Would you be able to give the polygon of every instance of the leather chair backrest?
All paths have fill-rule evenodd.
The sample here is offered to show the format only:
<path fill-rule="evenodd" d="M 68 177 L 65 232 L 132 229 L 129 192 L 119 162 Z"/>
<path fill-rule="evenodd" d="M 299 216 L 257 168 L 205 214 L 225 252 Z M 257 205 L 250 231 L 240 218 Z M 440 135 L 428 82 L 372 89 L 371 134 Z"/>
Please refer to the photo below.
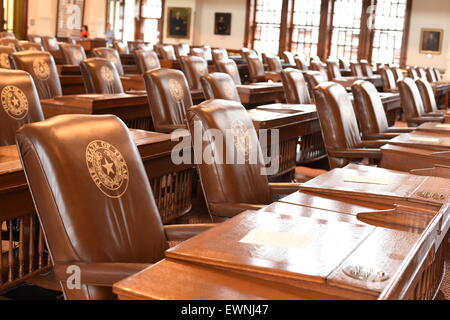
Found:
<path fill-rule="evenodd" d="M 190 55 L 193 56 L 199 57 L 205 59 L 206 59 L 204 52 L 204 50 L 202 48 L 194 47 L 192 49 L 191 47 Z"/>
<path fill-rule="evenodd" d="M 322 62 L 315 61 L 311 61 L 310 66 L 310 68 L 311 70 L 320 72 L 322 77 L 325 81 L 328 81 L 329 79 L 329 75 L 327 69 L 323 64 Z"/>
<path fill-rule="evenodd" d="M 373 83 L 367 81 L 357 80 L 352 86 L 354 101 L 355 112 L 363 135 L 376 134 L 385 132 L 389 127 L 384 107 L 378 92 Z"/>
<path fill-rule="evenodd" d="M 16 68 L 27 72 L 32 76 L 39 95 L 40 99 L 49 99 L 63 95 L 63 93 L 56 65 L 53 57 L 49 52 L 33 51 L 23 51 L 14 53 L 11 56 L 14 61 Z"/>
<path fill-rule="evenodd" d="M 395 82 L 399 81 L 397 80 L 402 80 L 404 77 L 402 70 L 398 67 L 392 67 L 391 70 L 393 71 Z"/>
<path fill-rule="evenodd" d="M 0 32 L 0 38 L 9 38 L 16 39 L 16 37 L 14 33 L 10 32 L 3 31 L 5 32 Z"/>
<path fill-rule="evenodd" d="M 28 35 L 27 37 L 28 41 L 42 45 L 42 38 L 41 36 L 33 35 Z"/>
<path fill-rule="evenodd" d="M 438 81 L 436 77 L 436 73 L 434 72 L 434 68 L 427 68 L 426 71 L 427 76 L 427 80 L 430 82 L 434 82 Z"/>
<path fill-rule="evenodd" d="M 404 113 L 407 119 L 423 116 L 424 112 L 424 105 L 421 96 L 420 92 L 415 82 L 412 78 L 407 77 L 402 80 L 398 81 L 398 85 L 401 98 L 401 102 Z"/>
<path fill-rule="evenodd" d="M 437 81 L 442 81 L 443 78 L 441 73 L 437 68 L 433 68 L 434 70 Z"/>
<path fill-rule="evenodd" d="M 419 78 L 419 75 L 415 67 L 413 67 L 409 66 L 411 67 L 407 67 L 408 75 L 409 78 L 411 78 L 415 80 Z"/>
<path fill-rule="evenodd" d="M 202 148 L 194 148 L 194 155 L 197 160 L 204 159 L 205 149 L 214 150 L 215 159 L 220 160 L 213 163 L 209 161 L 199 161 L 198 169 L 210 213 L 216 216 L 222 216 L 223 212 L 217 211 L 215 204 L 236 203 L 271 204 L 271 197 L 267 177 L 261 174 L 265 166 L 259 161 L 250 161 L 254 156 L 262 156 L 261 147 L 252 120 L 244 107 L 239 102 L 222 100 L 209 100 L 189 109 L 187 114 L 188 124 L 191 136 L 204 134 L 206 130 L 214 130 L 222 135 L 223 139 L 215 139 L 211 135 L 207 135 L 209 139 L 202 143 Z M 241 159 L 232 163 L 243 163 L 241 164 L 231 164 L 227 159 Z M 227 140 L 233 140 L 224 142 L 226 136 L 232 136 Z"/>
<path fill-rule="evenodd" d="M 21 127 L 26 124 L 44 120 L 43 114 L 39 98 L 31 76 L 26 72 L 19 70 L 12 70 L 0 69 L 0 93 L 1 97 L 0 106 L 0 146 L 15 145 L 15 132 Z"/>
<path fill-rule="evenodd" d="M 337 83 L 325 82 L 316 87 L 314 91 L 318 115 L 326 148 L 328 152 L 338 149 L 344 149 L 356 147 L 361 144 L 361 137 L 356 117 L 352 103 L 348 94 L 345 88 Z M 329 159 L 331 168 L 342 167 L 350 162 L 346 159 L 337 158 L 329 156 Z"/>
<path fill-rule="evenodd" d="M 418 67 L 416 70 L 420 79 L 427 80 L 427 75 L 426 70 L 422 67 Z"/>
<path fill-rule="evenodd" d="M 264 82 L 265 80 L 265 72 L 263 63 L 261 61 L 257 55 L 249 54 L 251 55 L 248 55 L 246 60 L 247 60 L 249 71 L 249 80 L 252 82 Z"/>
<path fill-rule="evenodd" d="M 309 71 L 304 74 L 304 77 L 311 91 L 311 93 L 314 89 L 316 87 L 320 84 L 327 81 L 323 76 L 323 74 L 318 71 Z"/>
<path fill-rule="evenodd" d="M 80 45 L 74 44 L 63 44 L 60 46 L 63 58 L 64 58 L 65 64 L 79 66 L 81 61 L 86 60 L 87 58 L 84 48 Z"/>
<path fill-rule="evenodd" d="M 180 44 L 175 46 L 174 45 L 175 52 L 178 59 L 183 56 L 188 56 L 190 53 L 190 48 L 189 44 Z"/>
<path fill-rule="evenodd" d="M 329 79 L 333 79 L 331 80 L 337 79 L 341 79 L 342 77 L 339 66 L 339 61 L 333 60 L 327 60 L 327 66 Z"/>
<path fill-rule="evenodd" d="M 180 60 L 182 69 L 188 81 L 191 90 L 201 90 L 202 88 L 200 81 L 201 77 L 208 74 L 208 65 L 205 59 L 198 56 L 190 56 L 186 57 L 181 57 Z"/>
<path fill-rule="evenodd" d="M 88 93 L 101 94 L 115 94 L 124 93 L 124 89 L 118 72 L 114 64 L 110 60 L 99 58 L 91 58 L 81 62 L 80 66 L 86 90 Z"/>
<path fill-rule="evenodd" d="M 202 47 L 202 48 L 204 52 L 204 54 L 206 61 L 212 61 L 213 59 L 212 54 L 212 50 L 210 46 L 205 45 L 203 46 Z"/>
<path fill-rule="evenodd" d="M 161 46 L 160 49 L 161 56 L 163 60 L 169 60 L 173 61 L 177 59 L 176 56 L 174 49 L 172 45 L 163 45 L 165 46 Z"/>
<path fill-rule="evenodd" d="M 6 46 L 0 46 L 0 68 L 7 69 L 15 69 L 14 63 L 13 62 L 11 58 L 11 54 L 15 52 L 16 50 L 13 48 Z"/>
<path fill-rule="evenodd" d="M 303 71 L 307 71 L 309 68 L 304 57 L 300 56 L 296 56 L 294 59 L 296 68 Z"/>
<path fill-rule="evenodd" d="M 17 134 L 17 142 L 24 168 L 40 221 L 42 225 L 52 260 L 54 264 L 89 263 L 134 263 L 151 264 L 162 260 L 168 245 L 159 214 L 141 157 L 129 131 L 123 122 L 114 116 L 64 115 L 23 127 Z M 97 300 L 114 298 L 112 288 L 83 285 L 80 290 L 69 290 L 65 283 L 61 283 L 66 299 L 90 299 Z"/>
<path fill-rule="evenodd" d="M 41 44 L 33 42 L 23 42 L 19 44 L 20 50 L 21 51 L 43 51 Z"/>
<path fill-rule="evenodd" d="M 356 62 L 351 62 L 350 65 L 351 70 L 352 74 L 352 76 L 359 77 L 364 77 L 363 70 L 363 69 L 360 63 Z"/>
<path fill-rule="evenodd" d="M 220 48 L 212 50 L 212 57 L 215 64 L 217 65 L 217 62 L 221 61 L 225 61 L 229 59 L 227 50 L 223 48 Z"/>
<path fill-rule="evenodd" d="M 139 74 L 143 74 L 148 71 L 156 69 L 161 68 L 160 62 L 158 56 L 155 51 L 140 50 L 136 50 L 134 54 L 135 55 L 135 59 Z"/>
<path fill-rule="evenodd" d="M 216 99 L 229 100 L 241 102 L 240 97 L 235 84 L 232 78 L 228 74 L 216 72 L 216 73 L 207 74 L 201 78 L 201 82 L 203 90 L 206 100 L 212 100 Z"/>
<path fill-rule="evenodd" d="M 340 70 L 341 69 L 349 69 L 350 67 L 350 63 L 347 59 L 343 58 L 339 58 L 337 59 L 338 61 Z"/>
<path fill-rule="evenodd" d="M 124 74 L 123 64 L 122 64 L 119 52 L 115 49 L 111 48 L 100 47 L 102 48 L 94 48 L 93 51 L 95 57 L 106 59 L 110 61 L 115 65 L 117 70 L 119 74 L 119 76 L 123 76 Z"/>
<path fill-rule="evenodd" d="M 289 64 L 290 66 L 294 67 L 296 66 L 295 57 L 293 53 L 289 51 L 285 51 L 282 53 L 282 57 L 285 63 Z"/>
<path fill-rule="evenodd" d="M 0 38 L 0 45 L 5 46 L 7 46 L 13 48 L 17 51 L 21 50 L 20 49 L 19 41 L 17 39 L 13 38 Z"/>
<path fill-rule="evenodd" d="M 361 68 L 362 66 L 363 76 L 369 77 L 371 77 L 373 76 L 373 72 L 372 65 L 366 60 L 360 60 Z"/>
<path fill-rule="evenodd" d="M 301 71 L 293 68 L 288 68 L 281 71 L 281 77 L 287 102 L 287 103 L 292 104 L 311 104 L 311 99 L 306 82 L 303 75 Z"/>
<path fill-rule="evenodd" d="M 424 112 L 425 112 L 429 113 L 438 111 L 437 103 L 433 89 L 431 85 L 428 81 L 422 79 L 418 79 L 415 81 L 420 93 L 422 100 L 424 108 Z"/>
<path fill-rule="evenodd" d="M 389 67 L 379 68 L 379 72 L 381 76 L 382 85 L 383 87 L 383 91 L 386 92 L 392 91 L 397 89 L 397 87 L 393 71 Z"/>
<path fill-rule="evenodd" d="M 127 46 L 127 45 L 124 44 L 123 41 L 119 41 L 115 40 L 114 42 L 113 40 L 113 48 L 120 54 L 129 54 L 129 50 Z"/>
<path fill-rule="evenodd" d="M 56 37 L 50 37 L 46 36 L 42 38 L 43 44 L 44 49 L 47 51 L 59 51 L 60 49 L 60 47 Z"/>
<path fill-rule="evenodd" d="M 267 56 L 267 62 L 269 70 L 269 71 L 274 72 L 280 72 L 283 70 L 281 62 L 278 56 Z"/>
<path fill-rule="evenodd" d="M 151 113 L 154 126 L 157 132 L 167 132 L 164 127 L 166 125 L 185 125 L 186 114 L 186 110 L 193 105 L 192 99 L 188 84 L 185 75 L 180 70 L 162 68 L 146 72 L 144 76 L 149 103 Z"/>
<path fill-rule="evenodd" d="M 139 50 L 139 45 L 143 43 L 143 41 L 141 40 L 138 40 L 134 41 L 128 41 L 127 44 L 129 51 L 129 53 L 134 53 L 135 50 Z"/>
<path fill-rule="evenodd" d="M 254 50 L 246 48 L 242 48 L 241 51 L 241 55 L 244 60 L 248 60 L 246 59 L 250 56 L 258 56 L 257 52 Z"/>
<path fill-rule="evenodd" d="M 222 73 L 226 73 L 231 76 L 235 84 L 236 85 L 240 85 L 242 84 L 239 72 L 239 70 L 235 61 L 231 59 L 229 59 L 225 60 L 217 61 L 216 64 L 217 71 Z"/>

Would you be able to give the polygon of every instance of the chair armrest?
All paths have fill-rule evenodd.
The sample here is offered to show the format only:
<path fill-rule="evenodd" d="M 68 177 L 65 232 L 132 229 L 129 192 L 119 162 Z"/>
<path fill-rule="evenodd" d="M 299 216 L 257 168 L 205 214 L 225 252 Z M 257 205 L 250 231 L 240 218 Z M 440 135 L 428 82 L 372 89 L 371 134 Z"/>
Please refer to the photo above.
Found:
<path fill-rule="evenodd" d="M 426 112 L 428 113 L 424 113 L 423 116 L 430 117 L 438 117 L 443 118 L 441 117 L 445 116 L 445 112 L 444 114 L 440 112 Z"/>
<path fill-rule="evenodd" d="M 80 275 L 82 284 L 88 285 L 108 287 L 112 287 L 113 284 L 139 272 L 151 266 L 151 264 L 131 263 L 117 263 L 113 262 L 109 263 L 91 263 L 76 262 L 72 263 L 55 263 L 54 270 L 57 280 L 65 283 L 69 277 L 73 275 L 73 271 L 69 271 L 71 267 L 75 266 L 79 268 L 81 272 Z"/>
<path fill-rule="evenodd" d="M 366 148 L 380 148 L 380 147 L 385 145 L 389 143 L 389 140 L 363 140 L 360 145 L 361 147 Z"/>
<path fill-rule="evenodd" d="M 164 230 L 168 241 L 184 241 L 189 239 L 205 231 L 210 229 L 217 224 L 193 224 L 191 225 L 172 225 L 164 226 Z"/>
<path fill-rule="evenodd" d="M 440 116 L 441 117 L 437 117 L 429 116 L 431 117 L 425 116 L 420 117 L 409 118 L 406 120 L 410 123 L 418 123 L 420 124 L 428 122 L 442 122 L 444 121 L 444 117 Z"/>
<path fill-rule="evenodd" d="M 365 134 L 363 139 L 370 140 L 387 140 L 392 139 L 398 136 L 401 133 L 393 133 L 386 132 L 382 133 Z"/>
<path fill-rule="evenodd" d="M 409 128 L 395 127 L 391 127 L 386 130 L 387 133 L 397 133 L 395 134 L 409 133 L 417 129 L 415 128 Z"/>
<path fill-rule="evenodd" d="M 275 194 L 282 195 L 288 195 L 296 192 L 299 191 L 301 184 L 295 183 L 269 183 L 269 187 L 273 196 Z"/>
<path fill-rule="evenodd" d="M 382 155 L 380 149 L 356 148 L 352 149 L 330 150 L 328 152 L 329 156 L 340 158 L 361 159 L 367 158 L 372 159 L 381 159 Z"/>
<path fill-rule="evenodd" d="M 211 212 L 215 212 L 218 217 L 230 218 L 235 216 L 245 211 L 249 210 L 254 211 L 258 211 L 266 207 L 268 204 L 258 204 L 236 203 L 209 203 L 208 205 L 211 211 Z"/>
<path fill-rule="evenodd" d="M 183 129 L 187 129 L 187 126 L 184 124 L 164 124 L 156 126 L 157 131 L 163 133 L 171 133 L 176 130 Z"/>

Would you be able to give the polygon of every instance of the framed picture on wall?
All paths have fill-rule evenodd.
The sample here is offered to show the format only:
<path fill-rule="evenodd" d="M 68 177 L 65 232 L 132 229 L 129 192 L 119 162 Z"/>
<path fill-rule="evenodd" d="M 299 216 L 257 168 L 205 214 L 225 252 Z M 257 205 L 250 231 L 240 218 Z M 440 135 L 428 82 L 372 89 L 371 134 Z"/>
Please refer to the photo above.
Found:
<path fill-rule="evenodd" d="M 219 35 L 231 35 L 231 28 L 232 14 L 230 13 L 215 13 L 215 27 L 214 34 Z"/>
<path fill-rule="evenodd" d="M 441 29 L 421 29 L 421 30 L 420 53 L 427 54 L 441 54 L 442 50 L 443 30 Z"/>
<path fill-rule="evenodd" d="M 58 0 L 57 15 L 57 19 L 56 36 L 59 38 L 78 37 L 83 23 L 85 0 Z"/>
<path fill-rule="evenodd" d="M 176 38 L 189 39 L 190 37 L 191 10 L 191 8 L 169 7 L 168 10 L 168 21 L 169 19 L 168 28 L 168 37 Z"/>

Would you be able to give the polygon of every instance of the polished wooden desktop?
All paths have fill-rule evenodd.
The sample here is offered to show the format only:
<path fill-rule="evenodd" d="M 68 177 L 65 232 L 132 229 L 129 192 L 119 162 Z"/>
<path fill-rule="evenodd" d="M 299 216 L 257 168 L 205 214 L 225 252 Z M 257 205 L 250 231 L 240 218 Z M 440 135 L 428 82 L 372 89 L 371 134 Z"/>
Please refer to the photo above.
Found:
<path fill-rule="evenodd" d="M 264 83 L 256 83 L 245 85 L 236 85 L 242 104 L 249 106 L 253 106 L 273 103 L 276 102 L 281 102 L 285 100 L 284 91 L 282 83 L 262 82 Z"/>

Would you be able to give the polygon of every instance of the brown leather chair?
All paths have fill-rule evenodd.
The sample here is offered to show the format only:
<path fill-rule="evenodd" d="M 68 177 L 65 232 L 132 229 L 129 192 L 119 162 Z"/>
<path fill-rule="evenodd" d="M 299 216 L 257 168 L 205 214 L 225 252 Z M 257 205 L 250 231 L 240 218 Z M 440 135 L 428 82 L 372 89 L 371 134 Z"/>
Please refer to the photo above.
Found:
<path fill-rule="evenodd" d="M 186 128 L 186 110 L 193 105 L 192 99 L 188 84 L 185 75 L 179 70 L 162 68 L 149 71 L 144 74 L 149 104 L 155 131 L 165 133 L 170 133 L 178 129 Z"/>
<path fill-rule="evenodd" d="M 295 64 L 296 68 L 300 70 L 305 71 L 309 70 L 309 68 L 304 57 L 300 56 L 297 56 L 293 59 L 295 60 Z"/>
<path fill-rule="evenodd" d="M 307 85 L 302 72 L 296 69 L 292 68 L 286 68 L 281 73 L 281 77 L 287 102 L 287 103 L 292 104 L 310 104 L 312 103 L 310 94 L 309 93 Z"/>
<path fill-rule="evenodd" d="M 3 46 L 7 46 L 13 48 L 17 51 L 21 50 L 20 49 L 19 41 L 17 39 L 13 38 L 0 38 L 0 45 Z"/>
<path fill-rule="evenodd" d="M 364 60 L 360 60 L 360 64 L 362 69 L 363 75 L 363 76 L 367 77 L 371 77 L 375 74 L 373 74 L 373 70 L 372 66 L 368 61 L 363 59 Z"/>
<path fill-rule="evenodd" d="M 375 86 L 371 82 L 359 80 L 353 84 L 352 89 L 354 100 L 354 107 L 357 119 L 362 133 L 363 139 L 367 140 L 386 139 L 390 139 L 395 137 L 402 133 L 407 133 L 412 131 L 408 128 L 401 128 L 389 127 L 388 122 L 381 98 Z"/>
<path fill-rule="evenodd" d="M 364 77 L 363 69 L 360 63 L 358 62 L 350 62 L 350 67 L 352 74 L 352 76 L 360 78 Z"/>
<path fill-rule="evenodd" d="M 241 55 L 244 60 L 247 60 L 248 56 L 253 55 L 258 56 L 257 52 L 254 50 L 247 48 L 242 48 L 241 51 Z"/>
<path fill-rule="evenodd" d="M 427 78 L 427 74 L 425 68 L 421 67 L 417 67 L 419 68 L 416 68 L 417 73 L 419 78 L 425 80 L 426 82 Z"/>
<path fill-rule="evenodd" d="M 434 68 L 430 68 L 430 67 L 426 69 L 427 79 L 428 82 L 433 83 L 431 82 L 436 82 L 438 81 L 436 75 L 435 71 L 434 73 Z"/>
<path fill-rule="evenodd" d="M 164 60 L 169 60 L 173 61 L 177 60 L 176 53 L 175 55 L 174 47 L 171 45 L 165 45 L 160 47 L 161 58 Z"/>
<path fill-rule="evenodd" d="M 0 146 L 14 145 L 16 143 L 15 138 L 16 131 L 22 126 L 29 123 L 36 122 L 44 120 L 40 102 L 34 83 L 30 75 L 26 72 L 19 70 L 12 70 L 0 69 L 0 93 L 2 97 L 0 109 Z"/>
<path fill-rule="evenodd" d="M 212 50 L 210 46 L 205 45 L 201 47 L 204 51 L 204 55 L 207 62 L 208 60 L 208 62 L 213 60 L 212 54 Z"/>
<path fill-rule="evenodd" d="M 62 96 L 63 94 L 58 72 L 53 56 L 49 52 L 33 51 L 24 51 L 13 53 L 11 56 L 17 69 L 19 69 L 28 72 L 32 77 L 36 86 L 40 99 L 50 99 L 58 96 Z"/>
<path fill-rule="evenodd" d="M 228 74 L 224 73 L 220 73 L 216 72 L 201 77 L 201 82 L 203 90 L 206 100 L 210 100 L 219 99 L 241 102 L 240 97 L 235 84 L 232 78 Z"/>
<path fill-rule="evenodd" d="M 189 84 L 189 88 L 192 90 L 202 90 L 201 82 L 200 81 L 201 77 L 208 74 L 208 65 L 205 59 L 198 56 L 190 56 L 186 57 L 181 57 L 180 60 L 182 69 L 187 79 Z"/>
<path fill-rule="evenodd" d="M 15 69 L 15 67 L 12 59 L 11 58 L 11 54 L 15 52 L 16 50 L 13 48 L 6 46 L 0 46 L 0 68 L 7 69 Z"/>
<path fill-rule="evenodd" d="M 134 54 L 135 55 L 135 59 L 139 74 L 143 74 L 148 71 L 156 69 L 161 68 L 160 62 L 158 56 L 155 51 L 141 50 L 136 50 Z"/>
<path fill-rule="evenodd" d="M 4 32 L 0 32 L 0 38 L 9 38 L 16 39 L 16 37 L 14 33 L 5 31 Z"/>
<path fill-rule="evenodd" d="M 441 73 L 437 68 L 433 68 L 436 78 L 439 83 L 440 80 L 441 82 L 443 78 Z"/>
<path fill-rule="evenodd" d="M 120 41 L 116 40 L 114 41 L 113 42 L 113 48 L 120 54 L 129 54 L 129 50 L 127 46 L 127 45 L 124 44 L 123 41 Z"/>
<path fill-rule="evenodd" d="M 37 35 L 28 35 L 27 38 L 29 42 L 38 43 L 38 44 L 42 45 L 42 37 Z"/>
<path fill-rule="evenodd" d="M 178 59 L 183 56 L 188 56 L 190 53 L 190 48 L 189 44 L 183 43 L 185 44 L 181 44 L 174 46 L 176 56 Z"/>
<path fill-rule="evenodd" d="M 235 85 L 240 85 L 242 84 L 239 72 L 237 65 L 234 60 L 230 59 L 225 60 L 217 61 L 216 64 L 217 71 L 222 73 L 226 73 L 231 76 L 231 77 L 235 83 Z"/>
<path fill-rule="evenodd" d="M 79 66 L 81 61 L 86 60 L 87 58 L 84 48 L 80 45 L 74 44 L 63 44 L 60 46 L 62 55 L 65 62 L 65 64 Z"/>
<path fill-rule="evenodd" d="M 214 63 L 216 67 L 216 70 L 219 71 L 218 68 L 217 63 L 221 61 L 225 61 L 229 59 L 227 50 L 223 48 L 220 48 L 212 50 L 212 58 Z M 221 70 L 220 72 L 222 72 Z"/>
<path fill-rule="evenodd" d="M 428 122 L 442 122 L 444 119 L 442 115 L 437 115 L 430 113 L 426 113 L 424 107 L 420 92 L 414 80 L 408 77 L 398 82 L 399 89 L 403 111 L 403 113 L 409 126 L 416 126 L 423 123 Z"/>
<path fill-rule="evenodd" d="M 203 48 L 196 47 L 192 47 L 190 50 L 190 55 L 202 58 L 206 60 L 205 53 L 203 49 Z"/>
<path fill-rule="evenodd" d="M 99 58 L 91 58 L 81 62 L 80 67 L 87 93 L 104 94 L 115 94 L 124 93 L 124 89 L 118 72 L 114 64 L 110 60 Z"/>
<path fill-rule="evenodd" d="M 337 59 L 339 66 L 339 68 L 342 69 L 346 70 L 350 69 L 350 62 L 345 58 L 339 58 Z"/>
<path fill-rule="evenodd" d="M 282 71 L 283 69 L 280 59 L 278 56 L 267 56 L 267 62 L 269 71 L 272 72 L 278 73 Z"/>
<path fill-rule="evenodd" d="M 332 168 L 344 167 L 352 161 L 368 158 L 372 161 L 376 161 L 381 159 L 381 153 L 379 148 L 387 142 L 385 141 L 365 141 L 361 140 L 361 135 L 352 103 L 348 94 L 344 87 L 338 84 L 330 82 L 326 82 L 317 86 L 314 90 L 316 104 L 323 137 L 328 155 L 330 166 Z"/>
<path fill-rule="evenodd" d="M 333 81 L 345 81 L 345 84 L 342 85 L 349 86 L 355 81 L 360 80 L 360 78 L 354 77 L 343 77 L 340 70 L 339 61 L 335 60 L 327 60 L 328 79 L 330 79 Z"/>
<path fill-rule="evenodd" d="M 408 77 L 414 80 L 418 79 L 419 78 L 420 78 L 416 68 L 411 66 L 409 66 L 407 67 Z"/>
<path fill-rule="evenodd" d="M 294 54 L 292 52 L 288 51 L 284 51 L 281 56 L 285 63 L 292 67 L 296 67 L 296 63 Z"/>
<path fill-rule="evenodd" d="M 404 75 L 402 71 L 399 67 L 392 67 L 391 69 L 394 75 L 395 82 L 396 82 L 403 79 L 404 77 Z"/>
<path fill-rule="evenodd" d="M 322 62 L 313 60 L 313 61 L 310 62 L 310 68 L 312 71 L 316 71 L 320 72 L 321 75 L 324 80 L 327 81 L 329 80 L 329 75 L 326 67 Z"/>
<path fill-rule="evenodd" d="M 434 91 L 431 85 L 428 81 L 422 79 L 418 79 L 415 81 L 420 93 L 422 100 L 424 108 L 425 113 L 443 116 L 447 111 L 448 110 L 440 110 L 438 109 Z"/>
<path fill-rule="evenodd" d="M 42 37 L 42 43 L 45 50 L 50 52 L 55 51 L 59 51 L 60 49 L 60 47 L 56 37 L 52 37 L 44 36 L 46 37 Z"/>
<path fill-rule="evenodd" d="M 320 84 L 327 81 L 323 76 L 323 73 L 322 73 L 318 71 L 307 71 L 304 75 L 305 80 L 308 85 L 312 97 L 314 96 L 313 93 L 314 88 L 318 86 Z"/>
<path fill-rule="evenodd" d="M 43 51 L 41 44 L 33 42 L 22 42 L 19 44 L 20 50 L 18 51 Z"/>
<path fill-rule="evenodd" d="M 113 284 L 140 271 L 164 258 L 164 252 L 169 246 L 168 241 L 181 241 L 208 229 L 213 225 L 191 225 L 163 226 L 140 154 L 126 125 L 115 116 L 65 115 L 22 127 L 17 134 L 17 143 L 25 172 L 47 243 L 57 281 L 63 290 L 66 299 L 75 300 L 108 300 L 116 298 L 112 291 Z M 70 276 L 75 271 L 80 271 L 81 289 L 69 288 Z"/>
<path fill-rule="evenodd" d="M 258 56 L 253 54 L 249 54 L 246 59 L 247 63 L 248 63 L 249 73 L 249 80 L 252 82 L 265 82 L 269 80 L 276 81 L 281 81 L 281 77 L 279 72 L 270 72 L 272 71 L 267 72 L 264 70 L 264 66 Z"/>
<path fill-rule="evenodd" d="M 129 53 L 134 53 L 135 50 L 139 50 L 141 45 L 144 43 L 142 40 L 137 40 L 135 41 L 128 41 L 127 44 L 129 51 Z"/>
<path fill-rule="evenodd" d="M 119 74 L 119 76 L 124 76 L 124 71 L 119 52 L 115 49 L 111 48 L 100 47 L 102 48 L 94 48 L 93 51 L 95 57 L 106 59 L 110 61 L 115 65 L 117 70 Z"/>
<path fill-rule="evenodd" d="M 394 74 L 391 68 L 387 67 L 383 67 L 385 68 L 380 68 L 379 71 L 381 78 L 384 93 L 385 92 L 398 92 L 398 89 L 397 84 L 395 80 Z"/>
<path fill-rule="evenodd" d="M 214 158 L 219 161 L 199 161 L 198 169 L 209 211 L 212 216 L 220 219 L 232 217 L 246 210 L 257 210 L 273 202 L 272 196 L 276 194 L 289 194 L 298 190 L 299 186 L 295 184 L 269 184 L 267 177 L 263 174 L 265 167 L 260 161 L 249 161 L 254 155 L 262 157 L 261 147 L 252 121 L 246 109 L 239 102 L 222 100 L 209 100 L 189 109 L 187 114 L 188 126 L 192 136 L 203 135 L 206 129 L 213 129 L 217 132 L 222 133 L 222 137 L 227 137 L 231 133 L 233 141 L 220 141 L 208 135 L 208 140 L 201 144 L 201 148 L 197 147 L 193 138 L 195 159 L 204 159 L 205 149 L 215 150 Z M 236 159 L 242 159 L 241 164 L 229 164 L 228 159 L 232 159 L 234 154 Z"/>

